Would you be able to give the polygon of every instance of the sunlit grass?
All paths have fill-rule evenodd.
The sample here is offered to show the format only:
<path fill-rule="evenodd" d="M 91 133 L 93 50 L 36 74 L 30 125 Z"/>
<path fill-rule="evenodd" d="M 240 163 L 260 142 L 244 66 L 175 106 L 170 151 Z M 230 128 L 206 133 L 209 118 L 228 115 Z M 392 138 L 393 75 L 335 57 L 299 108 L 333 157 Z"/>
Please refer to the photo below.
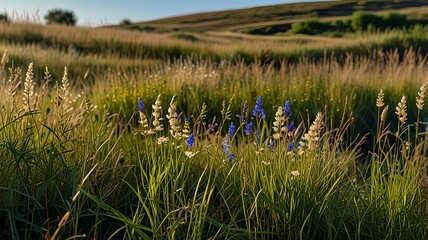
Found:
<path fill-rule="evenodd" d="M 263 64 L 226 63 L 218 65 L 207 62 L 177 61 L 163 64 L 146 71 L 112 70 L 93 76 L 93 82 L 84 82 L 64 68 L 61 77 L 54 77 L 45 67 L 44 79 L 37 78 L 32 69 L 37 63 L 17 69 L 5 61 L 2 74 L 4 83 L 0 124 L 2 172 L 0 199 L 2 203 L 0 214 L 6 221 L 0 233 L 3 238 L 60 238 L 88 236 L 92 238 L 167 238 L 310 239 L 340 238 L 351 239 L 383 238 L 422 239 L 427 236 L 426 165 L 425 161 L 426 139 L 424 116 L 425 88 L 418 88 L 426 79 L 425 63 L 409 52 L 403 61 L 398 61 L 399 54 L 380 52 L 368 58 L 350 58 L 342 65 L 330 58 L 321 63 L 302 59 L 299 64 L 285 64 L 279 69 Z M 377 94 L 382 87 L 384 95 Z"/>

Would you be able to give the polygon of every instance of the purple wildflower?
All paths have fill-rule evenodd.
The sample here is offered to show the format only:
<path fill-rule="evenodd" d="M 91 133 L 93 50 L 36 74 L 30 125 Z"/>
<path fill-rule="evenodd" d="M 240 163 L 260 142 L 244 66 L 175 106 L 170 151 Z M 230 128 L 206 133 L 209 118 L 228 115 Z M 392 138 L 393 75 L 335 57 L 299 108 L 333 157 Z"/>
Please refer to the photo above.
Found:
<path fill-rule="evenodd" d="M 265 117 L 264 109 L 262 107 L 263 101 L 262 103 L 262 98 L 263 97 L 259 96 L 256 101 L 256 103 L 252 113 L 253 115 L 253 116 L 257 117 L 261 119 L 264 119 Z"/>
<path fill-rule="evenodd" d="M 230 138 L 232 138 L 235 132 L 236 128 L 234 123 L 232 121 L 231 123 L 228 130 L 228 134 Z"/>
<path fill-rule="evenodd" d="M 228 142 L 227 138 L 224 138 L 222 142 L 223 148 L 224 148 L 224 152 L 225 154 L 229 153 L 229 151 L 230 145 L 226 142 Z"/>
<path fill-rule="evenodd" d="M 274 142 L 271 138 L 268 143 L 268 147 L 272 149 L 274 146 Z"/>
<path fill-rule="evenodd" d="M 215 128 L 219 125 L 216 123 L 209 123 L 208 126 L 208 130 L 210 133 L 215 132 Z"/>
<path fill-rule="evenodd" d="M 290 102 L 288 99 L 285 103 L 284 107 L 283 108 L 284 119 L 285 117 L 286 119 L 292 115 L 291 109 Z"/>
<path fill-rule="evenodd" d="M 291 121 L 287 128 L 288 133 L 294 133 L 295 129 L 294 122 L 293 120 L 292 123 Z"/>
<path fill-rule="evenodd" d="M 294 149 L 295 145 L 294 141 L 293 143 L 292 141 L 288 146 L 288 151 L 290 151 Z"/>
<path fill-rule="evenodd" d="M 252 133 L 253 131 L 253 126 L 252 122 L 248 122 L 250 123 L 245 124 L 245 129 L 244 131 L 246 135 L 248 135 Z"/>
<path fill-rule="evenodd" d="M 142 100 L 140 99 L 138 99 L 137 102 L 137 107 L 138 111 L 144 111 L 146 107 Z"/>
<path fill-rule="evenodd" d="M 245 122 L 246 117 L 247 119 L 248 114 L 248 110 L 249 110 L 247 102 L 245 102 L 242 109 L 241 114 L 239 114 L 235 115 L 239 118 L 240 122 Z"/>
<path fill-rule="evenodd" d="M 194 134 L 189 134 L 191 135 L 187 138 L 186 142 L 187 146 L 191 147 L 191 149 L 194 145 Z"/>

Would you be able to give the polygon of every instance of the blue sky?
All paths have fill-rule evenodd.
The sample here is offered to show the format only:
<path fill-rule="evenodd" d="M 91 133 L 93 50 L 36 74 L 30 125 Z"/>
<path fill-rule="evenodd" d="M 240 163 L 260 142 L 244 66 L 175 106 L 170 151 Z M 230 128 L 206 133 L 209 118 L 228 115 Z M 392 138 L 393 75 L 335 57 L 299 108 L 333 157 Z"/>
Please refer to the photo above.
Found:
<path fill-rule="evenodd" d="M 315 0 L 225 0 L 0 0 L 0 12 L 7 11 L 10 16 L 14 13 L 22 16 L 26 13 L 39 16 L 41 21 L 44 21 L 43 17 L 48 10 L 55 8 L 70 10 L 74 12 L 78 20 L 78 25 L 88 25 L 93 26 L 118 23 L 123 19 L 127 18 L 134 22 L 139 21 L 143 21 L 193 13 L 219 10 L 240 8 L 294 2 L 310 2 Z"/>

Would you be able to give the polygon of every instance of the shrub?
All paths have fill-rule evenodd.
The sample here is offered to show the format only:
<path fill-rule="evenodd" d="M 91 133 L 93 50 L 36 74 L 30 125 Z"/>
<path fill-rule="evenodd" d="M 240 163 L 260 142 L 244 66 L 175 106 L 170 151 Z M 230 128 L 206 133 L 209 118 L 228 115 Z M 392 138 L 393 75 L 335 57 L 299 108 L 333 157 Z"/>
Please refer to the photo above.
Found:
<path fill-rule="evenodd" d="M 0 13 L 0 22 L 4 22 L 2 21 L 6 22 L 9 22 L 8 14 L 6 13 Z"/>
<path fill-rule="evenodd" d="M 394 12 L 388 12 L 387 14 L 383 16 L 383 27 L 386 28 L 401 28 L 407 25 L 407 16 Z"/>
<path fill-rule="evenodd" d="M 132 23 L 132 21 L 130 19 L 126 18 L 127 19 L 123 19 L 120 23 L 120 25 L 131 25 Z"/>
<path fill-rule="evenodd" d="M 177 39 L 185 40 L 189 41 L 194 42 L 198 41 L 198 38 L 190 34 L 179 33 L 174 35 L 173 34 L 172 38 Z"/>
<path fill-rule="evenodd" d="M 44 17 L 48 24 L 56 24 L 71 25 L 75 25 L 77 20 L 73 12 L 72 11 L 57 9 L 53 9 L 49 11 Z"/>
<path fill-rule="evenodd" d="M 367 30 L 370 24 L 373 28 L 379 28 L 382 24 L 382 18 L 376 15 L 372 14 L 362 11 L 357 11 L 353 13 L 352 18 L 352 26 L 353 30 L 358 31 L 360 31 Z"/>
<path fill-rule="evenodd" d="M 314 35 L 323 33 L 332 30 L 332 26 L 330 22 L 321 22 L 317 20 L 312 20 L 308 21 L 305 21 L 301 22 L 293 23 L 290 32 L 296 34 L 303 34 Z"/>

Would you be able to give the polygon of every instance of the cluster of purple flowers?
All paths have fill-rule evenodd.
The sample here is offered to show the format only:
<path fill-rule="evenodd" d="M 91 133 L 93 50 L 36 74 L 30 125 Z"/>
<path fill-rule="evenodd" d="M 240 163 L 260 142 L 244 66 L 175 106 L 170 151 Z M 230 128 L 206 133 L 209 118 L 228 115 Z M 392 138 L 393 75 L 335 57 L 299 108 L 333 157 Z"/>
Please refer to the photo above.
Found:
<path fill-rule="evenodd" d="M 256 117 L 260 119 L 265 119 L 265 112 L 262 106 L 263 105 L 262 98 L 263 97 L 259 96 L 256 101 L 256 103 L 252 113 L 254 117 Z"/>
<path fill-rule="evenodd" d="M 138 111 L 144 111 L 146 107 L 142 100 L 140 99 L 138 100 L 137 101 L 137 107 Z"/>

